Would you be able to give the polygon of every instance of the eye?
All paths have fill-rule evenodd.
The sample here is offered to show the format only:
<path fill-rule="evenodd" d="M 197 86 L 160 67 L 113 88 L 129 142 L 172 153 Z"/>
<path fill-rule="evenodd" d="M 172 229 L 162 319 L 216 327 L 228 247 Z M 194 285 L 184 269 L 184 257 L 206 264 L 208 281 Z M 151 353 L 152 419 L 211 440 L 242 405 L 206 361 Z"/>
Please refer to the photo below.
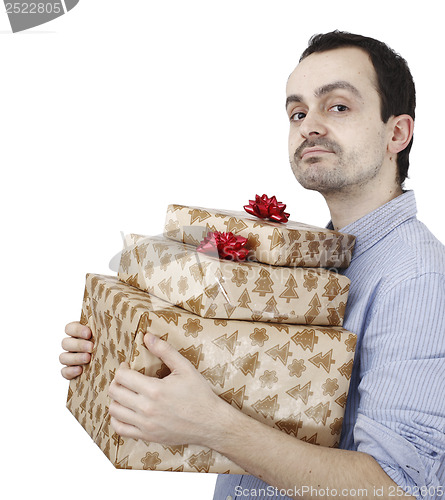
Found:
<path fill-rule="evenodd" d="M 341 104 L 338 104 L 331 107 L 330 110 L 333 110 L 337 112 L 344 112 L 350 109 L 346 106 Z"/>
<path fill-rule="evenodd" d="M 290 116 L 290 121 L 301 121 L 307 115 L 303 112 L 299 111 L 294 113 Z"/>

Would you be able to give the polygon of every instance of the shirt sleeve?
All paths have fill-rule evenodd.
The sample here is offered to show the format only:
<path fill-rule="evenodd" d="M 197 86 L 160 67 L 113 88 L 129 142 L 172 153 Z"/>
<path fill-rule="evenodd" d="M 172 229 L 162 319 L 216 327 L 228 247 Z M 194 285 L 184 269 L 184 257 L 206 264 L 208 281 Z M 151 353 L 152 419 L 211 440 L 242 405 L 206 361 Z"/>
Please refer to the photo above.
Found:
<path fill-rule="evenodd" d="M 354 439 L 358 450 L 372 455 L 393 481 L 412 495 L 422 499 L 439 498 L 444 484 L 439 472 L 445 457 L 445 278 L 442 274 L 430 273 L 400 282 L 377 296 L 363 338 L 361 348 L 358 416 L 354 430 Z"/>

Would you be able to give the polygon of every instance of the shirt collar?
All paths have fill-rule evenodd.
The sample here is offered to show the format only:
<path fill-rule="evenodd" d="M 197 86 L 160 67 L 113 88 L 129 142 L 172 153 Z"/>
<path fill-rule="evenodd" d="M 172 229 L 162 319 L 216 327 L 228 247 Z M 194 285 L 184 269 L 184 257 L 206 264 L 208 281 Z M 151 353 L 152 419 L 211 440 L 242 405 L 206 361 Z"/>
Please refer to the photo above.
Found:
<path fill-rule="evenodd" d="M 411 189 L 402 194 L 368 214 L 354 222 L 340 229 L 339 232 L 350 234 L 356 236 L 353 258 L 356 258 L 382 239 L 394 229 L 407 220 L 416 216 L 417 210 L 414 193 Z M 332 221 L 328 224 L 328 228 L 332 228 Z"/>

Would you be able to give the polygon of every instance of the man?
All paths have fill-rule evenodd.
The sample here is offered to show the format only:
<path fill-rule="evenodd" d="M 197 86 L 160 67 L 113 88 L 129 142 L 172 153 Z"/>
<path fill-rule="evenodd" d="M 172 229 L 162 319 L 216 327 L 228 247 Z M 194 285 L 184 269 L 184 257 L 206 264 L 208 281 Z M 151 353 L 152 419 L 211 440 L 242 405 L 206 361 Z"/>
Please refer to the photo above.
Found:
<path fill-rule="evenodd" d="M 414 193 L 401 189 L 408 170 L 413 131 L 415 100 L 414 82 L 405 61 L 381 42 L 357 35 L 334 32 L 314 37 L 287 83 L 286 110 L 290 121 L 289 150 L 291 167 L 298 181 L 306 188 L 319 191 L 326 199 L 332 218 L 331 227 L 358 237 L 351 266 L 343 272 L 352 280 L 344 327 L 358 335 L 357 350 L 339 449 L 324 448 L 303 442 L 251 419 L 217 397 L 203 377 L 167 343 L 147 333 L 145 340 L 148 349 L 170 367 L 172 374 L 161 380 L 144 376 L 122 364 L 110 388 L 112 425 L 118 434 L 168 444 L 194 443 L 215 449 L 244 468 L 251 476 L 219 476 L 214 500 L 241 497 L 284 498 L 280 494 L 294 497 L 327 496 L 360 496 L 385 498 L 401 495 L 427 499 L 445 497 L 445 249 L 416 218 Z M 65 331 L 74 338 L 63 340 L 63 348 L 71 352 L 61 355 L 64 376 L 69 379 L 79 374 L 91 351 L 88 328 L 72 322 Z"/>

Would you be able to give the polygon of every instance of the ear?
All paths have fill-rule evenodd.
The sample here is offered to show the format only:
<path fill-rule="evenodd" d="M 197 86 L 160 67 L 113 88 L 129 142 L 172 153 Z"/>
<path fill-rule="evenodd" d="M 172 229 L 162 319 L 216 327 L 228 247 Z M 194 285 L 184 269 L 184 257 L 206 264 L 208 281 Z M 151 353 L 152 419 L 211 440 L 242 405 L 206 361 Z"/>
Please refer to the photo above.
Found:
<path fill-rule="evenodd" d="M 394 116 L 390 118 L 389 122 L 391 133 L 391 135 L 388 146 L 388 152 L 396 154 L 398 153 L 406 148 L 411 140 L 413 135 L 414 125 L 414 120 L 410 115 L 404 114 L 405 115 Z"/>

